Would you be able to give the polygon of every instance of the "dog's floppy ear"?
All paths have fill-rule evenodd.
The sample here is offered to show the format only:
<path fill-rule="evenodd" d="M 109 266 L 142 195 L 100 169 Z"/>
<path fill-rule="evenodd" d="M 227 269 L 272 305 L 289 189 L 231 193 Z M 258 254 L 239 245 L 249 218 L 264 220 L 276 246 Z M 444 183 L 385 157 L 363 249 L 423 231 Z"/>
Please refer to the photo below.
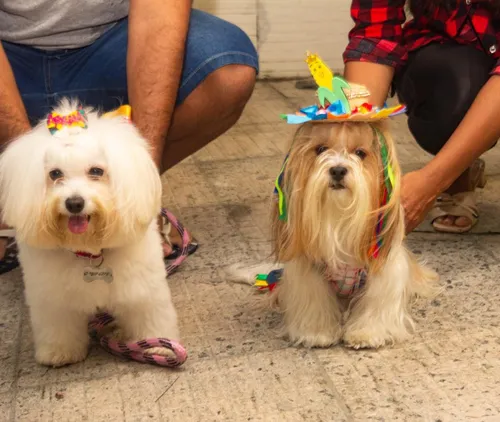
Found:
<path fill-rule="evenodd" d="M 6 149 L 0 156 L 0 206 L 3 223 L 15 228 L 18 237 L 22 238 L 24 234 L 32 232 L 35 228 L 43 210 L 44 199 L 46 192 L 46 179 L 44 163 L 45 150 L 50 142 L 50 135 L 45 127 L 41 124 L 33 130 L 33 131 L 10 142 Z"/>
<path fill-rule="evenodd" d="M 291 147 L 303 137 L 310 137 L 313 129 L 313 124 L 309 122 L 300 125 L 293 138 L 290 146 L 290 150 L 281 170 L 281 173 L 276 182 L 279 183 L 283 199 L 281 205 L 278 192 L 276 192 L 272 208 L 272 233 L 274 248 L 274 255 L 279 262 L 287 262 L 304 253 L 305 241 L 302 224 L 303 218 L 303 194 L 292 194 L 293 190 L 303 191 L 296 186 L 293 186 L 299 183 L 305 183 L 307 179 L 298 175 L 300 168 L 295 168 L 300 164 L 301 158 L 294 155 L 301 155 L 291 148 Z"/>
<path fill-rule="evenodd" d="M 141 226 L 148 225 L 159 214 L 161 206 L 161 184 L 159 172 L 152 159 L 146 142 L 140 135 L 137 129 L 130 123 L 120 118 L 100 118 L 94 125 L 89 125 L 90 130 L 97 130 L 101 138 L 105 136 L 105 142 L 102 143 L 109 168 L 110 180 L 117 207 L 116 212 L 125 231 L 134 231 L 137 224 Z"/>

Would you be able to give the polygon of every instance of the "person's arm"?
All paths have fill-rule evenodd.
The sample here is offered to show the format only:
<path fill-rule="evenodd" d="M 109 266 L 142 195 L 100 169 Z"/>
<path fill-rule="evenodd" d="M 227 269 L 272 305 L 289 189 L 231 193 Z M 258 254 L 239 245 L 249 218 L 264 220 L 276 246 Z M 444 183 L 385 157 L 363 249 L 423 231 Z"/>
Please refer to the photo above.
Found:
<path fill-rule="evenodd" d="M 0 44 L 0 152 L 4 149 L 7 143 L 27 131 L 31 128 L 23 102 L 21 97 L 13 74 L 12 69 L 1 43 Z"/>
<path fill-rule="evenodd" d="M 440 152 L 422 169 L 408 174 L 403 180 L 403 186 L 402 193 L 408 232 L 414 229 L 425 217 L 426 213 L 438 195 L 447 189 L 475 160 L 490 148 L 500 138 L 500 120 L 497 115 L 500 108 L 500 61 L 496 72 L 482 88 L 466 115 Z"/>
<path fill-rule="evenodd" d="M 349 42 L 343 56 L 345 63 L 344 78 L 349 82 L 366 86 L 371 95 L 368 102 L 380 106 L 386 101 L 396 67 L 402 66 L 407 56 L 406 50 L 402 44 L 402 26 L 406 18 L 404 11 L 405 0 L 379 0 L 375 2 L 371 0 L 353 0 L 351 6 L 351 17 L 354 22 L 354 27 L 349 33 Z M 367 101 L 366 97 L 362 102 Z"/>
<path fill-rule="evenodd" d="M 387 98 L 394 74 L 394 67 L 376 63 L 351 61 L 346 63 L 344 73 L 344 77 L 347 81 L 365 86 L 370 93 L 370 97 L 357 100 L 361 103 L 368 102 L 379 107 L 383 105 Z M 350 101 L 356 106 L 355 101 Z"/>
<path fill-rule="evenodd" d="M 182 69 L 185 45 L 188 29 L 191 6 L 191 0 L 130 0 L 127 64 L 127 72 L 128 94 L 134 122 L 143 136 L 148 140 L 152 149 L 152 155 L 157 167 L 161 168 L 162 157 L 165 143 L 175 105 Z"/>
<path fill-rule="evenodd" d="M 500 136 L 500 121 L 498 114 L 500 107 L 500 68 L 499 74 L 491 76 L 487 83 L 482 88 L 463 120 L 441 150 L 427 166 L 427 170 L 437 183 L 440 191 L 446 190 L 474 161 L 493 146 Z"/>

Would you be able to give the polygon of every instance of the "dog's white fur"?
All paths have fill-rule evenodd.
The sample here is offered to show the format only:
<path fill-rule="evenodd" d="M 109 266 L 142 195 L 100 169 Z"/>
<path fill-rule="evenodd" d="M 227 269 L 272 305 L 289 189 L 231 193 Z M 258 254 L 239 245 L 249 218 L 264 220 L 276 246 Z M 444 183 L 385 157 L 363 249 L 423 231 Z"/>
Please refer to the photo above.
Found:
<path fill-rule="evenodd" d="M 4 222 L 15 228 L 24 278 L 26 299 L 29 307 L 35 343 L 36 359 L 41 364 L 56 366 L 78 362 L 86 358 L 89 339 L 87 329 L 88 318 L 99 309 L 112 313 L 120 328 L 122 340 L 134 341 L 154 337 L 179 338 L 176 312 L 172 303 L 163 260 L 162 241 L 156 220 L 161 204 L 161 186 L 159 174 L 150 156 L 146 143 L 133 125 L 120 118 L 104 118 L 88 110 L 88 129 L 66 128 L 53 137 L 43 121 L 29 133 L 12 142 L 0 158 L 0 205 Z M 90 265 L 89 259 L 76 257 L 73 251 L 81 251 L 98 254 L 102 251 L 104 261 L 102 266 L 113 270 L 113 280 L 110 284 L 101 280 L 89 282 L 83 280 L 83 268 Z M 90 216 L 88 228 L 84 234 L 73 234 L 68 229 L 69 214 L 64 205 L 66 199 L 75 195 L 83 197 L 86 205 L 81 214 Z M 64 100 L 55 111 L 64 116 L 75 109 L 75 104 Z M 47 176 L 52 169 L 60 169 L 65 176 L 55 182 Z M 91 177 L 88 173 L 93 166 L 104 170 L 103 177 Z"/>
<path fill-rule="evenodd" d="M 273 208 L 273 223 L 276 259 L 284 265 L 283 277 L 272 296 L 283 312 L 285 333 L 293 343 L 313 347 L 326 347 L 342 341 L 352 348 L 377 348 L 386 344 L 404 340 L 415 327 L 409 311 L 410 299 L 416 295 L 428 297 L 439 292 L 435 285 L 437 274 L 416 261 L 404 244 L 404 218 L 400 201 L 399 182 L 401 175 L 390 135 L 383 124 L 372 123 L 385 136 L 396 181 L 391 199 L 383 211 L 388 215 L 383 245 L 378 258 L 371 257 L 369 251 L 379 213 L 382 172 L 379 143 L 370 124 L 360 123 L 308 123 L 299 128 L 292 144 L 284 175 L 284 189 L 289 216 L 286 222 L 277 219 L 277 204 Z M 323 268 L 333 271 L 344 265 L 368 270 L 366 286 L 348 301 L 338 298 Z M 341 188 L 335 189 L 329 169 L 340 165 L 348 169 Z M 249 272 L 233 270 L 232 274 L 250 276 Z M 264 270 L 256 267 L 251 269 L 252 275 Z M 367 157 L 360 158 L 360 149 Z"/>

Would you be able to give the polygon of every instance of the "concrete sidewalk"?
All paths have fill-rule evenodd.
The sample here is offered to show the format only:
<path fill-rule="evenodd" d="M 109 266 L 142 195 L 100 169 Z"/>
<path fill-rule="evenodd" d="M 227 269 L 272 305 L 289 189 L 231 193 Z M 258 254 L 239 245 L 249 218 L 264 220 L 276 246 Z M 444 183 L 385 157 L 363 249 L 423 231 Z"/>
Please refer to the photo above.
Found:
<path fill-rule="evenodd" d="M 178 311 L 183 335 L 190 356 L 183 369 L 171 370 L 118 360 L 94 345 L 86 362 L 61 369 L 47 369 L 34 363 L 30 328 L 22 295 L 21 271 L 17 270 L 0 278 L 0 421 L 267 421 L 494 421 L 500 421 L 500 220 L 500 147 L 486 154 L 489 183 L 482 194 L 481 219 L 473 234 L 456 236 L 431 233 L 425 225 L 409 237 L 409 245 L 440 273 L 445 292 L 431 303 L 418 303 L 413 311 L 418 324 L 418 333 L 405 344 L 376 351 L 353 351 L 339 347 L 323 350 L 308 350 L 292 347 L 274 335 L 280 318 L 271 312 L 260 309 L 252 288 L 225 280 L 220 269 L 222 264 L 254 263 L 268 255 L 267 209 L 274 182 L 294 128 L 278 121 L 279 114 L 313 102 L 313 92 L 295 90 L 293 82 L 259 83 L 251 102 L 239 124 L 227 134 L 171 170 L 165 180 L 164 204 L 174 211 L 199 240 L 201 247 L 169 281 Z M 393 124 L 403 168 L 409 170 L 420 167 L 428 158 L 411 140 L 401 116 Z"/>

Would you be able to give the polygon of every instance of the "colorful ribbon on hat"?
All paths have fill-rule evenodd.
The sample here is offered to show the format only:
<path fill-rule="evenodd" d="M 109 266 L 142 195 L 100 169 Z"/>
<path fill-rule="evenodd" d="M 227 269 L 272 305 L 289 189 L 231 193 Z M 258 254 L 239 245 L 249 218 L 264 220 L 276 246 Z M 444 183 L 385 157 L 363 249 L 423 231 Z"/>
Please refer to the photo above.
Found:
<path fill-rule="evenodd" d="M 47 127 L 52 135 L 64 128 L 79 127 L 85 129 L 87 128 L 87 116 L 83 108 L 79 107 L 78 109 L 66 115 L 62 115 L 56 112 L 50 113 L 47 118 Z"/>

